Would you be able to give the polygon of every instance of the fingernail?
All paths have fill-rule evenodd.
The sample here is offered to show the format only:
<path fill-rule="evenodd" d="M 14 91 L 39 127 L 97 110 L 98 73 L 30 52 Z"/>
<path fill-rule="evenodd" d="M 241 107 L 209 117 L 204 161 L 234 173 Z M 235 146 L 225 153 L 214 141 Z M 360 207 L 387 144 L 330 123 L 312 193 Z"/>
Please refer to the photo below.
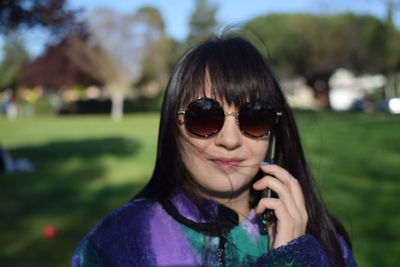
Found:
<path fill-rule="evenodd" d="M 271 165 L 271 163 L 267 161 L 263 161 L 259 164 L 262 166 L 267 166 Z"/>

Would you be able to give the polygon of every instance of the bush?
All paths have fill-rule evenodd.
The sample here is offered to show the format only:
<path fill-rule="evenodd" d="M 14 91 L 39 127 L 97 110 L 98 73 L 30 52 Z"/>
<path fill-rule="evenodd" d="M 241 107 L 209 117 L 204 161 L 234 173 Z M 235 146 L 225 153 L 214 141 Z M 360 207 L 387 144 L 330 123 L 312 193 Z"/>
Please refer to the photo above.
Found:
<path fill-rule="evenodd" d="M 91 99 L 89 100 L 80 100 L 72 102 L 62 108 L 59 112 L 59 114 L 107 114 L 111 113 L 111 108 L 112 104 L 110 99 L 102 100 Z M 158 96 L 152 98 L 146 97 L 141 97 L 134 99 L 124 99 L 124 113 L 145 112 L 159 112 L 161 109 L 163 95 L 159 94 Z"/>

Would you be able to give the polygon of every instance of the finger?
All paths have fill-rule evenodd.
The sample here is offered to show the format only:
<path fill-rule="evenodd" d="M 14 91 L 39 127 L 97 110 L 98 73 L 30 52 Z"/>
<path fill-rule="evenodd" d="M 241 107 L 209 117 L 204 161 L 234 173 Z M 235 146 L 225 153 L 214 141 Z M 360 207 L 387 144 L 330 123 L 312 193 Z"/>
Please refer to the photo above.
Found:
<path fill-rule="evenodd" d="M 287 171 L 283 168 L 277 165 L 271 165 L 267 166 L 261 166 L 262 170 L 268 173 L 276 175 L 273 178 L 280 181 L 287 186 L 290 193 L 290 197 L 285 197 L 286 195 L 281 196 L 287 205 L 290 212 L 293 216 L 301 216 L 302 221 L 307 222 L 308 220 L 308 216 L 305 204 L 304 196 L 299 181 L 295 178 Z M 255 189 L 268 187 L 268 180 L 265 181 L 266 177 L 271 177 L 269 174 L 262 179 L 259 180 L 259 184 L 255 185 Z M 278 193 L 278 195 L 282 194 L 278 189 L 270 187 L 270 188 Z M 294 203 L 291 201 L 293 199 Z"/>
<path fill-rule="evenodd" d="M 289 189 L 288 186 L 277 179 L 272 177 L 267 177 L 266 181 L 267 185 L 268 189 L 269 188 L 278 194 L 278 196 L 282 201 L 289 213 L 293 218 L 299 218 L 304 219 L 304 217 L 302 213 L 303 209 L 298 207 L 296 204 L 295 200 L 292 193 Z"/>
<path fill-rule="evenodd" d="M 267 209 L 273 210 L 277 219 L 275 227 L 275 235 L 269 231 L 274 229 L 269 228 L 268 231 L 270 235 L 275 240 L 271 243 L 276 247 L 285 244 L 291 240 L 305 233 L 307 224 L 307 221 L 302 220 L 302 218 L 298 215 L 292 215 L 285 204 L 282 199 L 268 198 L 262 198 L 259 202 L 256 208 L 256 213 L 261 214 Z"/>
<path fill-rule="evenodd" d="M 300 184 L 298 180 L 294 178 L 295 179 L 291 179 L 289 186 L 291 192 L 296 205 L 297 206 L 304 221 L 308 221 L 308 216 L 305 201 L 303 191 Z"/>
<path fill-rule="evenodd" d="M 272 248 L 274 243 L 275 243 L 275 239 L 277 234 L 277 225 L 274 221 L 273 223 L 270 223 L 268 229 L 268 234 L 270 238 L 270 244 L 269 242 L 270 248 Z"/>
<path fill-rule="evenodd" d="M 270 164 L 272 165 L 264 166 L 262 165 L 260 166 L 261 170 L 267 174 L 272 175 L 279 179 L 280 180 L 285 183 L 289 183 L 291 178 L 292 178 L 291 174 L 288 171 L 281 167 L 275 164 Z"/>
<path fill-rule="evenodd" d="M 283 202 L 279 199 L 271 198 L 264 198 L 259 201 L 259 202 L 255 210 L 257 214 L 261 214 L 262 213 L 267 209 L 275 210 L 274 211 L 278 221 L 284 222 L 288 222 L 293 220 L 286 207 Z"/>
<path fill-rule="evenodd" d="M 253 188 L 256 190 L 265 190 L 267 188 L 268 184 L 267 179 L 269 178 L 276 179 L 276 178 L 272 176 L 267 175 L 263 177 L 258 180 L 253 184 Z"/>
<path fill-rule="evenodd" d="M 265 173 L 273 175 L 288 186 L 293 195 L 293 197 L 297 206 L 305 211 L 305 204 L 304 195 L 299 182 L 296 178 L 291 175 L 288 171 L 281 167 L 277 165 L 273 164 L 274 165 L 265 166 L 261 166 L 261 168 Z"/>
<path fill-rule="evenodd" d="M 267 209 L 273 210 L 277 219 L 276 223 L 278 232 L 281 236 L 290 235 L 294 233 L 296 234 L 303 234 L 306 230 L 307 222 L 302 220 L 301 216 L 293 216 L 289 211 L 284 203 L 281 199 L 269 198 L 262 198 L 258 204 L 255 210 L 257 214 L 261 214 Z"/>
<path fill-rule="evenodd" d="M 265 190 L 267 187 L 277 193 L 279 198 L 281 198 L 284 203 L 287 207 L 287 208 L 292 215 L 293 216 L 298 216 L 301 214 L 300 213 L 293 197 L 287 185 L 283 183 L 274 177 L 270 176 L 265 176 L 255 183 L 253 186 L 256 190 Z"/>

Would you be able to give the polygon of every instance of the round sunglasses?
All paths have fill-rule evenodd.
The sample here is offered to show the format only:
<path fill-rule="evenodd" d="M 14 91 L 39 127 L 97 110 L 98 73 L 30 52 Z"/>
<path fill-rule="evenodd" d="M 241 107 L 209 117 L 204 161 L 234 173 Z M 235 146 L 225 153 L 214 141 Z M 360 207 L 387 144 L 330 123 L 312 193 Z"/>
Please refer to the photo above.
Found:
<path fill-rule="evenodd" d="M 262 104 L 258 102 L 252 103 L 246 102 L 240 105 L 238 112 L 225 112 L 220 104 L 217 100 L 209 98 L 199 98 L 189 103 L 184 111 L 178 111 L 178 115 L 184 115 L 184 122 L 188 131 L 194 135 L 205 138 L 211 137 L 219 132 L 223 127 L 225 116 L 235 116 L 237 124 L 242 133 L 253 138 L 260 138 L 269 135 L 274 126 L 278 121 L 278 117 L 282 115 L 282 112 L 276 112 L 271 106 Z"/>

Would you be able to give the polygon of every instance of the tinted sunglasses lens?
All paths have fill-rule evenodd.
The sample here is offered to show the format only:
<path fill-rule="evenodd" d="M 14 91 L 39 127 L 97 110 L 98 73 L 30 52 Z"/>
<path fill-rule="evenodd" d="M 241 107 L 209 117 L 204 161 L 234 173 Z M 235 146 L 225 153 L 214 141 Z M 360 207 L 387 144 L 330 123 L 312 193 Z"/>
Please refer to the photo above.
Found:
<path fill-rule="evenodd" d="M 270 107 L 256 103 L 254 104 L 246 103 L 241 106 L 239 113 L 239 124 L 241 129 L 244 133 L 253 137 L 259 137 L 267 135 L 273 127 L 275 123 L 276 117 L 275 112 Z"/>
<path fill-rule="evenodd" d="M 185 113 L 185 123 L 188 130 L 192 133 L 198 136 L 205 137 L 215 134 L 221 129 L 224 122 L 224 112 L 217 101 L 209 99 L 201 99 L 193 101 L 189 104 Z"/>

